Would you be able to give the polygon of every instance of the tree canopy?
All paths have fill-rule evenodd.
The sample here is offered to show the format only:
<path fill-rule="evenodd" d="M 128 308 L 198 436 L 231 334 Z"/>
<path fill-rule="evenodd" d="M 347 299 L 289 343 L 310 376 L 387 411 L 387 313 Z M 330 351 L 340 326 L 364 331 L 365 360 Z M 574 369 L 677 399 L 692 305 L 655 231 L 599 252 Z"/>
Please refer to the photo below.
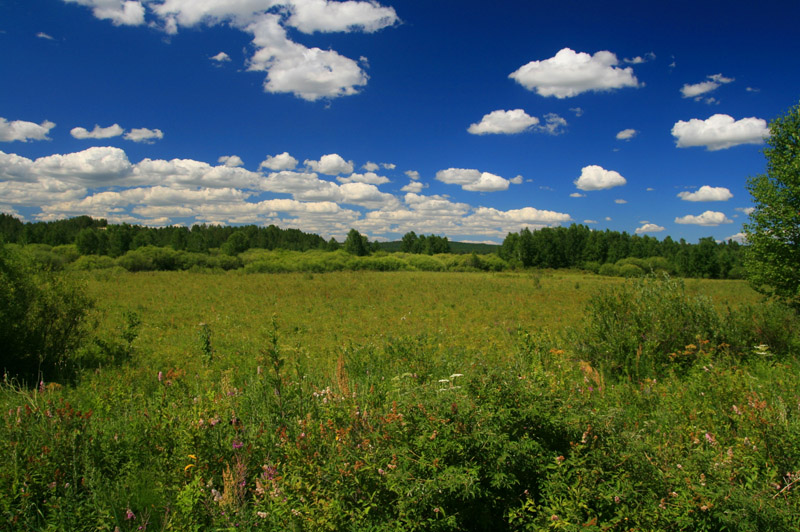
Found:
<path fill-rule="evenodd" d="M 747 187 L 753 198 L 755 207 L 745 228 L 749 245 L 745 259 L 745 266 L 748 277 L 754 288 L 766 294 L 778 297 L 796 308 L 800 308 L 800 103 L 789 110 L 787 114 L 772 121 L 770 125 L 771 136 L 767 140 L 767 148 L 763 151 L 767 160 L 766 173 L 749 178 Z"/>

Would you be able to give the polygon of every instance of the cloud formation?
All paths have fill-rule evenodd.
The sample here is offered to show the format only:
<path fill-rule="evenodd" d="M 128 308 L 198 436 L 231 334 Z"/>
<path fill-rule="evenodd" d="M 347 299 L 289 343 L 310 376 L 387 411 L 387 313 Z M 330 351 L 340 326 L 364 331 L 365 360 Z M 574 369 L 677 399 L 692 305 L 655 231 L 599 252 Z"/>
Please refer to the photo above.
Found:
<path fill-rule="evenodd" d="M 630 140 L 638 134 L 638 131 L 634 129 L 624 129 L 616 134 L 616 140 Z"/>
<path fill-rule="evenodd" d="M 716 151 L 743 144 L 761 144 L 765 138 L 769 136 L 769 131 L 766 120 L 753 117 L 736 120 L 727 114 L 716 114 L 705 120 L 696 119 L 675 122 L 671 132 L 676 139 L 676 144 L 678 148 L 705 146 L 708 151 Z"/>
<path fill-rule="evenodd" d="M 448 184 L 460 185 L 464 191 L 490 192 L 507 190 L 511 181 L 494 174 L 473 169 L 448 168 L 450 169 L 438 171 L 435 179 Z"/>
<path fill-rule="evenodd" d="M 726 201 L 732 198 L 733 196 L 729 189 L 722 187 L 712 187 L 705 185 L 700 187 L 697 191 L 692 192 L 686 191 L 680 192 L 677 196 L 683 200 L 688 201 L 697 202 Z"/>
<path fill-rule="evenodd" d="M 71 136 L 77 139 L 106 139 L 122 135 L 125 130 L 116 123 L 112 125 L 104 128 L 96 124 L 91 132 L 82 127 L 76 127 L 70 130 Z"/>
<path fill-rule="evenodd" d="M 314 171 L 328 175 L 335 175 L 352 173 L 354 168 L 352 161 L 351 162 L 345 161 L 339 154 L 331 154 L 323 155 L 319 161 L 309 160 L 305 160 L 304 163 L 306 165 Z"/>
<path fill-rule="evenodd" d="M 17 141 L 26 142 L 30 140 L 51 140 L 47 135 L 56 124 L 46 120 L 40 124 L 20 120 L 8 121 L 4 118 L 0 116 L 0 142 L 10 142 Z"/>
<path fill-rule="evenodd" d="M 731 83 L 736 80 L 733 78 L 728 78 L 719 73 L 714 75 L 709 75 L 708 80 L 694 84 L 685 84 L 681 89 L 682 98 L 693 98 L 697 101 L 701 100 L 704 95 L 717 89 L 723 84 Z M 706 100 L 709 104 L 717 101 L 712 98 Z"/>
<path fill-rule="evenodd" d="M 138 143 L 152 143 L 156 140 L 164 138 L 163 132 L 159 129 L 138 128 L 134 128 L 124 135 L 124 138 Z"/>
<path fill-rule="evenodd" d="M 592 55 L 582 52 L 578 53 L 569 48 L 563 48 L 554 57 L 540 61 L 531 61 L 508 76 L 528 89 L 542 96 L 553 96 L 560 99 L 571 97 L 590 91 L 608 91 L 628 87 L 640 87 L 631 67 L 623 68 L 617 67 L 619 62 L 615 54 L 608 51 L 599 51 Z"/>
<path fill-rule="evenodd" d="M 297 165 L 299 161 L 286 152 L 273 156 L 268 156 L 265 160 L 260 163 L 259 169 L 264 168 L 276 171 L 287 170 L 293 170 Z"/>
<path fill-rule="evenodd" d="M 626 179 L 616 171 L 607 170 L 597 165 L 592 165 L 582 168 L 580 177 L 573 182 L 578 189 L 586 191 L 604 190 L 623 185 L 627 183 Z"/>
<path fill-rule="evenodd" d="M 355 94 L 367 83 L 368 77 L 359 63 L 334 51 L 307 47 L 292 40 L 287 36 L 286 27 L 294 28 L 309 35 L 317 32 L 350 32 L 357 31 L 371 33 L 398 23 L 399 19 L 393 8 L 379 5 L 376 1 L 277 0 L 165 0 L 158 2 L 147 0 L 63 0 L 91 8 L 95 17 L 111 21 L 116 25 L 144 25 L 149 17 L 151 26 L 157 27 L 171 35 L 177 34 L 180 27 L 191 28 L 202 24 L 209 26 L 225 24 L 251 35 L 255 51 L 248 61 L 248 70 L 266 72 L 264 91 L 272 93 L 290 93 L 307 100 L 328 99 Z M 210 58 L 220 63 L 231 59 L 224 51 Z"/>
<path fill-rule="evenodd" d="M 660 232 L 665 230 L 665 228 L 656 224 L 650 223 L 646 223 L 636 229 L 635 232 L 637 234 L 651 233 Z"/>
<path fill-rule="evenodd" d="M 676 217 L 674 221 L 679 224 L 687 224 L 705 226 L 717 226 L 726 223 L 732 223 L 732 220 L 728 219 L 723 213 L 714 211 L 704 211 L 700 216 L 688 215 L 681 217 Z"/>
<path fill-rule="evenodd" d="M 481 122 L 471 124 L 468 130 L 469 133 L 478 135 L 491 134 L 517 134 L 531 129 L 539 123 L 539 119 L 528 115 L 523 109 L 515 109 L 513 110 L 497 110 L 483 116 Z"/>

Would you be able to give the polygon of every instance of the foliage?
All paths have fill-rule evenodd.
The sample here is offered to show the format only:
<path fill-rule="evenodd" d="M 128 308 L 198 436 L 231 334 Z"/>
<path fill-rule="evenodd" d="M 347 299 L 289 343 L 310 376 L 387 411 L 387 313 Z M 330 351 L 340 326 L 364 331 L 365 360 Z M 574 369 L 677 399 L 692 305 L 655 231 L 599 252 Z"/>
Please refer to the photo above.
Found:
<path fill-rule="evenodd" d="M 75 373 L 78 363 L 76 352 L 87 334 L 87 317 L 93 303 L 83 292 L 82 288 L 68 278 L 37 268 L 30 259 L 0 244 L 0 343 L 3 347 L 3 372 L 27 385 L 38 383 L 42 379 L 63 381 L 71 378 Z"/>
<path fill-rule="evenodd" d="M 639 379 L 661 377 L 675 369 L 684 369 L 693 362 L 692 354 L 685 356 L 679 355 L 684 347 L 700 340 L 711 341 L 720 340 L 720 317 L 709 300 L 698 297 L 688 297 L 682 283 L 666 276 L 650 275 L 602 292 L 592 297 L 588 304 L 584 323 L 575 330 L 573 338 L 580 356 L 609 374 Z"/>
<path fill-rule="evenodd" d="M 366 237 L 354 229 L 350 229 L 345 241 L 343 247 L 346 252 L 356 256 L 364 256 L 369 254 L 369 244 Z"/>
<path fill-rule="evenodd" d="M 800 103 L 784 115 L 773 120 L 770 125 L 770 136 L 766 141 L 768 146 L 764 151 L 767 162 L 766 173 L 749 178 L 747 187 L 753 198 L 755 207 L 745 228 L 749 244 L 746 256 L 746 269 L 749 280 L 757 290 L 780 298 L 800 310 Z"/>

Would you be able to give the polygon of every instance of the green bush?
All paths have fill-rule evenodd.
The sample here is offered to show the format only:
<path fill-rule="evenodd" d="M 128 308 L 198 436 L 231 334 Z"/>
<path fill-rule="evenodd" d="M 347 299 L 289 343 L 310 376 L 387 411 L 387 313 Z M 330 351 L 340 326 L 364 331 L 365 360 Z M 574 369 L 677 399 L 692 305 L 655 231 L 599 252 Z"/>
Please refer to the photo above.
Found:
<path fill-rule="evenodd" d="M 31 385 L 43 379 L 50 381 L 64 381 L 72 378 L 77 370 L 76 351 L 87 334 L 87 315 L 93 304 L 79 286 L 65 277 L 43 269 L 29 258 L 0 246 L 0 344 L 3 350 L 3 371 L 22 382 Z"/>
<path fill-rule="evenodd" d="M 644 276 L 645 272 L 642 268 L 632 263 L 628 263 L 621 266 L 619 266 L 618 273 L 619 276 L 628 278 L 639 277 Z"/>
<path fill-rule="evenodd" d="M 606 263 L 600 266 L 597 273 L 604 276 L 619 276 L 619 268 L 614 264 Z"/>
<path fill-rule="evenodd" d="M 594 365 L 600 367 L 609 375 L 622 375 L 637 379 L 661 376 L 673 369 L 685 367 L 693 362 L 690 357 L 677 356 L 688 345 L 703 341 L 715 341 L 719 339 L 720 318 L 709 300 L 698 297 L 689 297 L 685 292 L 683 283 L 666 276 L 649 275 L 640 279 L 629 281 L 621 286 L 605 290 L 589 300 L 584 324 L 573 332 L 573 340 L 579 354 Z"/>

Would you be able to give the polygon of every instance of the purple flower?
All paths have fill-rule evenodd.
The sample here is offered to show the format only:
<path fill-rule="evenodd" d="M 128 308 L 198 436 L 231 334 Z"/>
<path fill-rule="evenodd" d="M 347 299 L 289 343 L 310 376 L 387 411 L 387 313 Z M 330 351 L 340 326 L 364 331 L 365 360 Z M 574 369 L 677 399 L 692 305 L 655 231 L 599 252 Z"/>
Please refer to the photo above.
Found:
<path fill-rule="evenodd" d="M 135 515 L 129 507 L 126 511 L 126 520 L 130 520 L 135 519 Z"/>
<path fill-rule="evenodd" d="M 243 443 L 237 440 L 233 440 L 232 445 L 233 450 L 241 448 L 243 445 Z"/>

